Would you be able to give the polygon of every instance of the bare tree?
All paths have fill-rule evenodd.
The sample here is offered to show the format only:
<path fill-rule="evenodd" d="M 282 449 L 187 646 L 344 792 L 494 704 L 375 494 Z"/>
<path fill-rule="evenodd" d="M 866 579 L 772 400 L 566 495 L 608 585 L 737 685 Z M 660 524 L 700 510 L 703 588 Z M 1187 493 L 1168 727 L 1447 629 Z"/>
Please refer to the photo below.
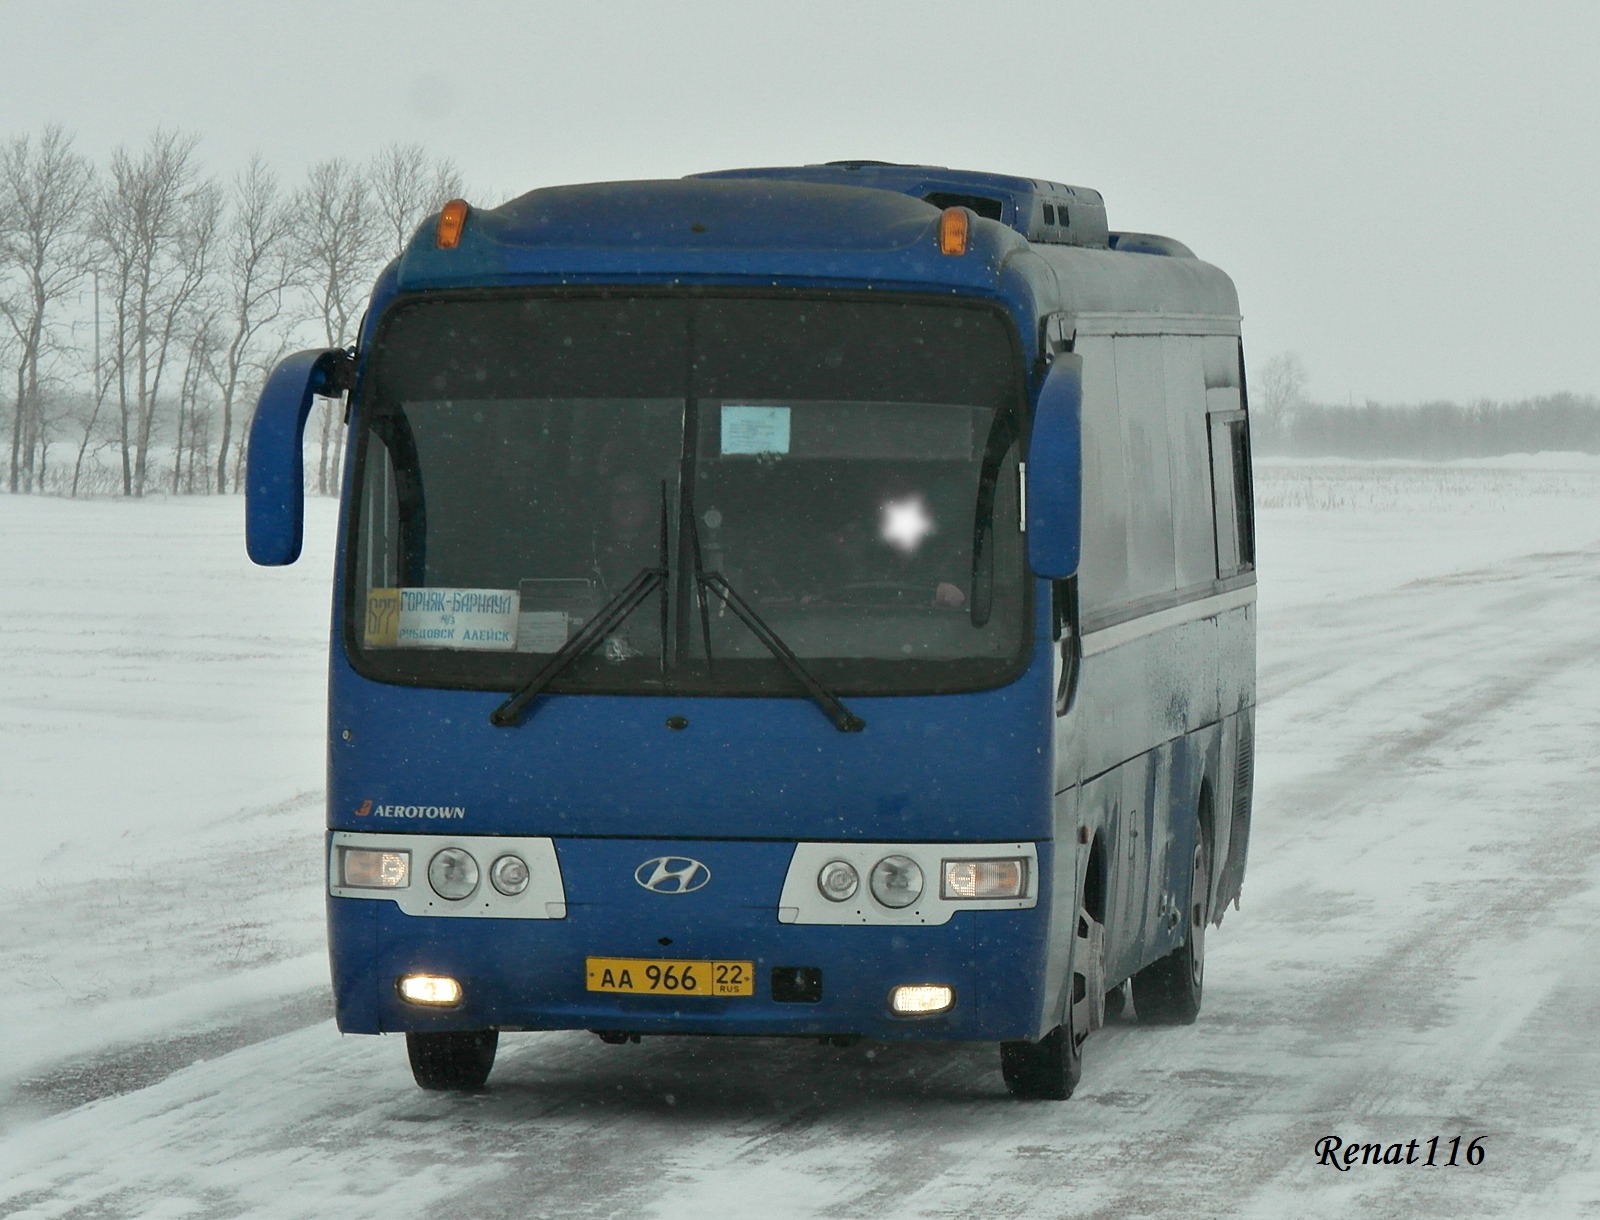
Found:
<path fill-rule="evenodd" d="M 231 194 L 231 213 L 224 240 L 223 273 L 225 340 L 212 371 L 220 393 L 220 431 L 215 472 L 215 489 L 219 495 L 227 492 L 234 409 L 242 386 L 254 362 L 261 360 L 260 344 L 283 312 L 284 295 L 293 275 L 290 216 L 281 199 L 276 175 L 256 156 L 234 182 Z"/>
<path fill-rule="evenodd" d="M 81 484 L 84 464 L 93 443 L 99 449 L 107 440 L 100 435 L 99 427 L 105 402 L 114 373 L 112 363 L 103 359 L 101 345 L 101 300 L 99 274 L 97 270 L 95 277 L 92 318 L 93 332 L 89 366 L 94 390 L 78 421 L 81 429 L 69 494 L 76 498 Z"/>
<path fill-rule="evenodd" d="M 396 144 L 385 147 L 374 158 L 369 174 L 375 206 L 382 232 L 381 241 L 387 248 L 384 258 L 399 258 L 421 221 L 463 192 L 461 175 L 453 161 L 447 158 L 430 159 L 422 144 Z"/>
<path fill-rule="evenodd" d="M 86 267 L 82 221 L 94 177 L 89 162 L 73 151 L 71 138 L 59 126 L 47 126 L 36 143 L 28 136 L 15 137 L 0 148 L 0 267 L 10 288 L 0 299 L 0 308 L 16 340 L 16 376 L 8 487 L 13 492 L 32 486 L 37 452 L 41 466 L 48 441 L 41 394 L 41 361 L 51 339 L 49 313 L 82 280 Z"/>
<path fill-rule="evenodd" d="M 122 148 L 113 153 L 109 182 L 96 203 L 95 230 L 112 290 L 114 337 L 111 354 L 116 369 L 124 495 L 143 494 L 163 372 L 191 305 L 209 275 L 221 210 L 220 192 L 214 183 L 198 181 L 195 136 L 157 130 L 137 159 Z"/>
<path fill-rule="evenodd" d="M 9 370 L 14 368 L 13 360 L 19 347 L 13 330 L 9 323 L 9 315 L 5 315 L 9 324 L 0 327 L 0 367 Z M 20 404 L 14 396 L 9 403 L 12 409 L 11 422 L 15 425 L 20 415 Z M 4 313 L 6 306 L 4 298 L 0 298 L 0 314 Z M 0 234 L 0 245 L 4 240 L 3 234 Z M 15 440 L 12 452 L 15 453 Z"/>
<path fill-rule="evenodd" d="M 1282 426 L 1291 416 L 1295 408 L 1303 403 L 1308 376 L 1304 363 L 1297 352 L 1285 352 L 1274 356 L 1264 364 L 1258 383 L 1259 388 L 1252 405 L 1260 407 L 1276 426 Z"/>
<path fill-rule="evenodd" d="M 177 239 L 169 249 L 165 290 L 152 317 L 155 324 L 149 391 L 140 416 L 136 455 L 135 486 L 140 495 L 146 486 L 148 459 L 156 418 L 162 377 L 175 350 L 184 349 L 192 362 L 203 363 L 210 338 L 209 321 L 199 303 L 212 271 L 222 213 L 222 191 L 214 182 L 199 183 L 184 199 Z M 178 452 L 181 456 L 184 396 L 180 387 Z"/>
<path fill-rule="evenodd" d="M 71 393 L 57 376 L 41 381 L 37 413 L 38 425 L 37 429 L 38 463 L 32 490 L 42 493 L 50 486 L 51 477 L 48 463 L 52 445 L 65 434 L 62 426 L 72 422 L 80 415 L 81 395 Z M 64 480 L 64 476 L 58 474 L 54 479 L 58 487 Z"/>
<path fill-rule="evenodd" d="M 214 315 L 204 308 L 196 310 L 186 330 L 187 341 L 185 359 L 178 397 L 171 490 L 173 494 L 194 490 L 196 462 L 204 462 L 209 485 L 209 455 L 203 451 L 209 443 L 209 412 L 201 406 L 200 395 L 212 359 Z M 186 457 L 187 461 L 187 486 L 184 480 Z"/>
<path fill-rule="evenodd" d="M 345 159 L 334 159 L 313 165 L 293 207 L 301 227 L 297 260 L 329 347 L 343 348 L 353 342 L 361 310 L 381 248 L 382 236 L 373 206 L 372 190 L 361 171 Z M 336 439 L 333 428 L 335 408 L 326 402 L 321 409 L 318 491 L 325 495 L 329 489 L 330 449 L 333 445 L 333 467 L 336 471 L 342 431 Z"/>

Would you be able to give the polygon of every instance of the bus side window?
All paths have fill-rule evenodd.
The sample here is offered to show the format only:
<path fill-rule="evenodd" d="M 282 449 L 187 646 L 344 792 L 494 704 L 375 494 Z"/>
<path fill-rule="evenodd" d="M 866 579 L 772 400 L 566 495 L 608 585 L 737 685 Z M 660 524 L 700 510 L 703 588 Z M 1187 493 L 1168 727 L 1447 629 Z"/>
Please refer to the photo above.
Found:
<path fill-rule="evenodd" d="M 1253 499 L 1253 477 L 1249 438 L 1248 416 L 1229 424 L 1230 445 L 1232 452 L 1236 520 L 1238 524 L 1240 565 L 1241 569 L 1253 569 L 1255 565 L 1255 549 Z"/>
<path fill-rule="evenodd" d="M 372 446 L 365 461 L 366 479 L 360 509 L 357 561 L 369 588 L 418 587 L 426 584 L 427 515 L 415 434 L 403 409 L 391 413 L 374 414 L 367 426 L 365 444 Z"/>
<path fill-rule="evenodd" d="M 367 590 L 393 588 L 400 585 L 398 500 L 393 464 L 387 448 L 375 434 L 368 437 L 369 450 L 365 464 L 365 486 L 359 527 L 357 564 Z"/>
<path fill-rule="evenodd" d="M 1129 600 L 1128 480 L 1125 465 L 1113 340 L 1110 336 L 1079 336 L 1075 349 L 1083 357 L 1082 423 L 1083 435 L 1082 552 L 1079 583 L 1080 609 L 1086 620 L 1115 611 Z"/>
<path fill-rule="evenodd" d="M 1253 502 L 1247 416 L 1243 410 L 1209 411 L 1207 419 L 1209 429 L 1214 521 L 1218 579 L 1227 579 L 1254 568 Z M 1237 400 L 1237 391 L 1208 391 L 1208 399 L 1226 394 Z"/>
<path fill-rule="evenodd" d="M 1171 469 L 1176 588 L 1183 591 L 1210 587 L 1216 578 L 1215 533 L 1212 508 L 1206 390 L 1202 344 L 1208 340 L 1195 336 L 1166 335 L 1161 338 Z"/>
<path fill-rule="evenodd" d="M 1176 588 L 1170 437 L 1165 390 L 1165 371 L 1161 338 L 1153 336 L 1116 336 L 1114 342 L 1118 409 L 1121 427 L 1127 510 L 1128 567 L 1128 595 L 1135 602 L 1170 593 Z"/>

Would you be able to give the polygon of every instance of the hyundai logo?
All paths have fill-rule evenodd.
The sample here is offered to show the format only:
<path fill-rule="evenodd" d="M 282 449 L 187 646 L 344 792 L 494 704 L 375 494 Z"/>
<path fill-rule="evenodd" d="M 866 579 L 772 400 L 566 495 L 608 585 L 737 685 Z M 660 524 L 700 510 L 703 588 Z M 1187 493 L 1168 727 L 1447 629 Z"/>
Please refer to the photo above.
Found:
<path fill-rule="evenodd" d="M 690 893 L 704 887 L 710 880 L 710 870 L 706 865 L 692 858 L 673 856 L 664 856 L 646 860 L 635 870 L 635 879 L 639 885 L 655 893 L 668 894 Z"/>

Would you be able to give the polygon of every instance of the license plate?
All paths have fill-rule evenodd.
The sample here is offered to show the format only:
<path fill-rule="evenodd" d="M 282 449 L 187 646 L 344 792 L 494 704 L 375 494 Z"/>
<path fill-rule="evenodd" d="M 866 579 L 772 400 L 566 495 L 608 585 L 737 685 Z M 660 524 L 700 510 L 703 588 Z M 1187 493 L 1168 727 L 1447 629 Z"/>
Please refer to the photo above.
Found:
<path fill-rule="evenodd" d="M 727 997 L 752 996 L 754 989 L 754 963 L 746 961 L 699 961 L 590 957 L 586 961 L 587 991 L 646 995 Z"/>

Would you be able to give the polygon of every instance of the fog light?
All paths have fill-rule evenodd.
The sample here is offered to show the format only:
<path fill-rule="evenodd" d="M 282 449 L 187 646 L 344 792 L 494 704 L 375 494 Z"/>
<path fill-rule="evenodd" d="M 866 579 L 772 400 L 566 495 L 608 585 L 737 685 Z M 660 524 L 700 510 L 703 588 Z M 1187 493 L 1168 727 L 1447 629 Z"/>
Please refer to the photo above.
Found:
<path fill-rule="evenodd" d="M 1007 859 L 947 860 L 943 862 L 943 881 L 942 896 L 947 899 L 1001 899 L 1022 897 L 1026 889 L 1027 879 L 1027 861 L 1024 857 Z"/>
<path fill-rule="evenodd" d="M 530 872 L 526 863 L 519 857 L 510 854 L 499 857 L 490 867 L 490 879 L 495 889 L 506 896 L 514 896 L 523 892 L 528 886 L 530 879 Z"/>
<path fill-rule="evenodd" d="M 846 901 L 856 893 L 859 885 L 859 877 L 856 869 L 846 861 L 832 861 L 825 865 L 819 873 L 817 883 L 820 893 L 827 899 L 834 902 Z"/>
<path fill-rule="evenodd" d="M 410 1003 L 435 1006 L 451 1006 L 459 1003 L 462 997 L 462 987 L 455 979 L 443 976 L 421 975 L 407 975 L 398 980 L 398 990 L 401 997 Z"/>
<path fill-rule="evenodd" d="M 870 884 L 873 896 L 884 906 L 897 909 L 913 905 L 922 894 L 924 881 L 922 871 L 915 861 L 905 855 L 891 855 L 879 861 L 872 871 Z"/>
<path fill-rule="evenodd" d="M 341 848 L 341 873 L 343 886 L 353 888 L 408 888 L 410 852 L 351 848 Z"/>
<path fill-rule="evenodd" d="M 464 899 L 474 893 L 479 881 L 479 869 L 477 863 L 469 853 L 459 848 L 445 848 L 434 856 L 428 865 L 428 877 L 431 887 L 442 897 L 452 901 Z"/>
<path fill-rule="evenodd" d="M 890 993 L 890 1006 L 893 1012 L 902 1015 L 930 1015 L 944 1012 L 951 1008 L 954 1002 L 954 993 L 952 987 L 941 985 L 924 984 L 896 986 Z"/>

